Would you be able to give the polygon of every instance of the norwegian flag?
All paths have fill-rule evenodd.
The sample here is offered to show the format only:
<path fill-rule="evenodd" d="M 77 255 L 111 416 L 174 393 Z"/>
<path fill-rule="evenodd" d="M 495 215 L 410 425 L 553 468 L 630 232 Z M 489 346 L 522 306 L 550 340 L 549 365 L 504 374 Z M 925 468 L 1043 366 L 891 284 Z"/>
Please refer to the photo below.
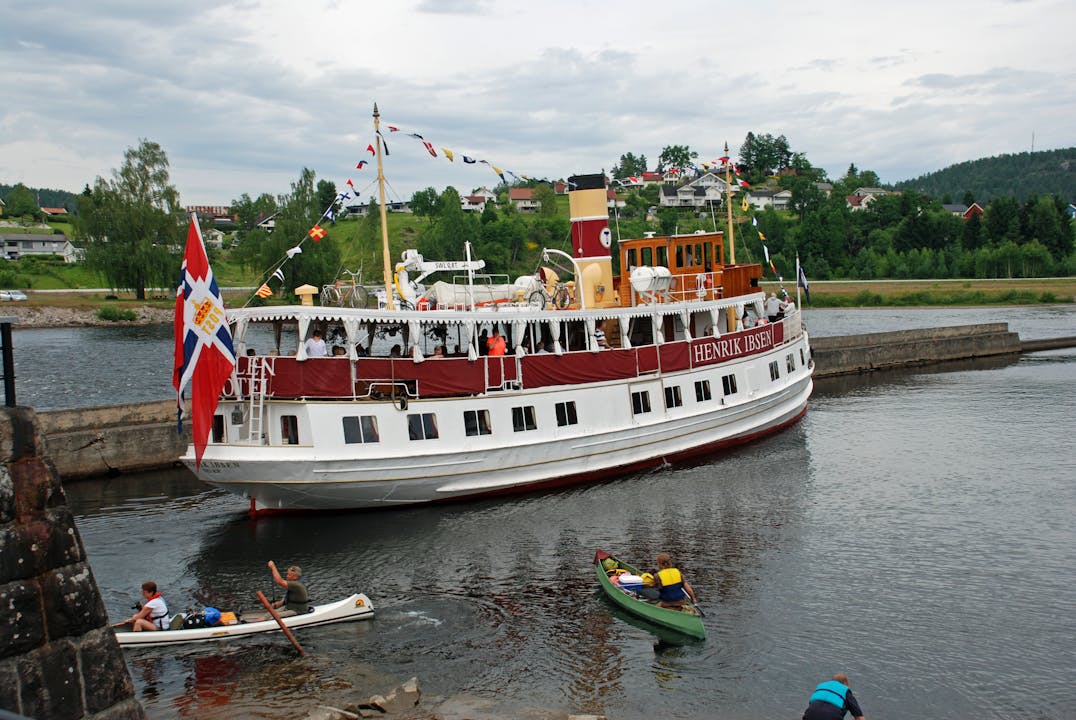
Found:
<path fill-rule="evenodd" d="M 212 421 L 224 383 L 234 370 L 236 363 L 231 334 L 226 321 L 224 304 L 207 257 L 196 214 L 192 214 L 184 257 L 177 289 L 174 321 L 175 347 L 173 384 L 177 392 L 179 429 L 182 429 L 183 394 L 186 387 L 191 385 L 192 411 L 192 431 L 197 466 L 199 466 L 212 429 Z"/>

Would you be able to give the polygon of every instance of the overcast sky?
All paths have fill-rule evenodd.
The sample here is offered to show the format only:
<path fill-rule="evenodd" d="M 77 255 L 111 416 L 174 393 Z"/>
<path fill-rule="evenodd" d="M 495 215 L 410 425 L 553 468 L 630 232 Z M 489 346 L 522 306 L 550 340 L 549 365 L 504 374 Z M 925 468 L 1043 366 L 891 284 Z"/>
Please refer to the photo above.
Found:
<path fill-rule="evenodd" d="M 966 160 L 1032 150 L 1076 146 L 1076 4 L 1069 0 L 855 3 L 679 1 L 446 0 L 150 1 L 138 0 L 46 0 L 6 4 L 0 21 L 0 182 L 77 191 L 120 166 L 124 151 L 146 137 L 164 147 L 183 204 L 228 204 L 242 193 L 285 193 L 305 166 L 344 189 L 348 178 L 367 198 L 375 171 L 355 168 L 373 137 L 371 111 L 376 101 L 384 122 L 399 127 L 385 164 L 391 199 L 407 199 L 417 188 L 453 186 L 463 192 L 499 181 L 486 165 L 447 161 L 441 146 L 523 175 L 552 178 L 611 169 L 625 151 L 645 155 L 653 168 L 663 146 L 686 143 L 703 161 L 718 157 L 727 141 L 734 156 L 748 131 L 786 136 L 792 148 L 837 179 L 853 164 L 893 183 Z M 419 132 L 439 150 L 436 159 L 404 132 Z"/>

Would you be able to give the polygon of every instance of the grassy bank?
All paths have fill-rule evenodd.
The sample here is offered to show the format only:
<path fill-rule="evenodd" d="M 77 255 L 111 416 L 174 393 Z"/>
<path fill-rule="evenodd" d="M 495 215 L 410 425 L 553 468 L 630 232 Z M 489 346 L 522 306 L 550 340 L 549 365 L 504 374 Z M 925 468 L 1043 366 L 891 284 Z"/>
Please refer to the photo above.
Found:
<path fill-rule="evenodd" d="M 954 306 L 1022 305 L 1069 303 L 1076 302 L 1076 278 L 1050 278 L 1046 279 L 935 280 L 810 281 L 811 307 Z M 762 286 L 768 293 L 777 288 L 776 283 L 763 281 Z M 795 287 L 789 283 L 785 289 L 794 294 Z"/>

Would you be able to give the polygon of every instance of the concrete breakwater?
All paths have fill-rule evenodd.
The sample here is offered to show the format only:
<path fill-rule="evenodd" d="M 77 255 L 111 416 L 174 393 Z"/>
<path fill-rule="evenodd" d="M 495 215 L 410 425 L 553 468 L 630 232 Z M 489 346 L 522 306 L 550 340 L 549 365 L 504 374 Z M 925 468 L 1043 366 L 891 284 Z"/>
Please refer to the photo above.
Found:
<path fill-rule="evenodd" d="M 189 422 L 185 422 L 183 436 L 176 432 L 176 407 L 173 401 L 160 401 L 97 408 L 49 411 L 37 413 L 53 462 L 60 477 L 69 480 L 170 467 L 186 449 L 190 441 Z M 816 377 L 826 377 L 961 360 L 1018 354 L 1027 351 L 1076 346 L 1076 336 L 1022 343 L 1017 333 L 1010 332 L 1006 323 L 983 324 L 816 338 L 812 339 Z"/>

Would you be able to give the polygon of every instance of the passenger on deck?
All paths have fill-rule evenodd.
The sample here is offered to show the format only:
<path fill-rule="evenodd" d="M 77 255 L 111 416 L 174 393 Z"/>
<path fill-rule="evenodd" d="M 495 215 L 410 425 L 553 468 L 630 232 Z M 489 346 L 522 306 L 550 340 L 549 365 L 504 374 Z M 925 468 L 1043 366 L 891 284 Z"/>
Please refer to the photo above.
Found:
<path fill-rule="evenodd" d="M 288 614 L 302 614 L 308 612 L 309 606 L 309 598 L 307 589 L 301 580 L 302 572 L 300 567 L 294 565 L 288 568 L 285 577 L 281 577 L 274 562 L 270 559 L 268 566 L 272 573 L 274 583 L 285 588 L 285 596 L 271 605 L 275 608 L 282 608 Z"/>
<path fill-rule="evenodd" d="M 327 354 L 327 347 L 319 331 L 315 330 L 310 338 L 305 341 L 304 345 L 307 356 L 311 358 L 320 357 L 325 357 Z"/>
<path fill-rule="evenodd" d="M 693 589 L 683 576 L 679 569 L 674 566 L 670 555 L 666 553 L 660 553 L 657 557 L 658 570 L 654 575 L 655 583 L 659 590 L 659 606 L 671 608 L 680 607 L 688 603 L 695 603 L 696 599 Z"/>
<path fill-rule="evenodd" d="M 443 349 L 441 345 L 436 345 L 432 357 L 435 358 L 441 358 L 445 357 Z"/>
<path fill-rule="evenodd" d="M 506 347 L 506 343 L 504 338 L 500 333 L 499 329 L 495 327 L 493 330 L 492 336 L 487 340 L 488 356 L 501 356 L 505 355 Z"/>
<path fill-rule="evenodd" d="M 335 358 L 336 357 L 346 356 L 346 349 L 342 346 L 337 345 L 333 347 L 332 354 Z"/>
<path fill-rule="evenodd" d="M 398 358 L 402 357 L 401 351 L 401 347 L 399 344 L 395 344 L 391 350 L 389 356 L 391 358 Z"/>
<path fill-rule="evenodd" d="M 755 316 L 749 312 L 745 311 L 742 320 L 742 328 L 747 329 L 755 327 L 756 323 Z"/>
<path fill-rule="evenodd" d="M 251 348 L 247 348 L 246 353 L 247 356 L 250 357 L 256 356 L 256 351 L 254 348 L 250 347 Z"/>
<path fill-rule="evenodd" d="M 355 346 L 355 352 L 357 357 L 366 357 L 367 353 L 365 349 L 361 344 L 357 343 Z"/>
<path fill-rule="evenodd" d="M 775 293 L 771 293 L 765 303 L 765 313 L 769 322 L 774 322 L 780 317 L 781 307 L 781 301 L 777 297 Z"/>
<path fill-rule="evenodd" d="M 595 332 L 595 337 L 596 343 L 599 349 L 603 350 L 609 347 L 607 343 L 604 331 L 601 329 L 597 329 Z"/>
<path fill-rule="evenodd" d="M 141 593 L 145 601 L 137 613 L 131 616 L 128 621 L 132 626 L 134 632 L 164 630 L 169 627 L 169 618 L 167 606 L 158 589 L 156 583 L 152 581 L 142 583 Z"/>

